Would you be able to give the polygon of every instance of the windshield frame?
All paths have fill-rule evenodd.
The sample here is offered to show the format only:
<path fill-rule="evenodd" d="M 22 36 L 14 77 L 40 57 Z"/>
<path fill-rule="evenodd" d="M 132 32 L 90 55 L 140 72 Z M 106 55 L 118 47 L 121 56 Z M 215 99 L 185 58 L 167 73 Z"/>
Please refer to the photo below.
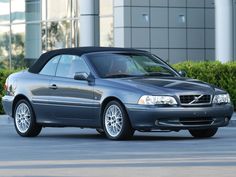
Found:
<path fill-rule="evenodd" d="M 174 74 L 174 75 L 170 77 L 181 77 L 179 73 L 172 67 L 169 64 L 159 57 L 149 52 L 145 51 L 106 51 L 102 52 L 93 52 L 82 55 L 81 57 L 84 57 L 88 64 L 90 65 L 91 69 L 95 75 L 95 77 L 101 78 L 104 79 L 110 79 L 110 77 L 105 77 L 101 76 L 97 70 L 96 66 L 94 66 L 93 62 L 89 60 L 91 60 L 90 56 L 94 55 L 107 54 L 118 54 L 141 55 L 148 57 L 155 61 L 156 60 L 160 63 L 162 64 Z M 131 75 L 128 77 L 146 77 L 150 76 L 151 77 L 155 77 L 155 76 L 147 75 Z M 124 77 L 111 77 L 114 78 L 126 78 Z M 160 77 L 158 76 L 156 76 L 156 77 Z"/>

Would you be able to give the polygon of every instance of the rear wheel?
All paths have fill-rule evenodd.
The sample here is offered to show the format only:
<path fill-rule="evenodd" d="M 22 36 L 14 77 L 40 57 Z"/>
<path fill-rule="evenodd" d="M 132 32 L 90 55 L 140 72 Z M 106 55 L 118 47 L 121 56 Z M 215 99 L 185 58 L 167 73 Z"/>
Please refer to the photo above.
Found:
<path fill-rule="evenodd" d="M 36 121 L 36 120 L 32 107 L 28 101 L 24 99 L 19 101 L 18 101 L 15 107 L 14 114 L 14 122 L 15 128 L 18 134 L 23 137 L 34 137 L 38 135 L 41 132 L 42 126 L 37 124 Z"/>
<path fill-rule="evenodd" d="M 105 133 L 108 138 L 113 140 L 117 140 L 128 139 L 132 137 L 134 133 L 134 131 L 130 124 L 128 116 L 125 109 L 122 104 L 117 101 L 110 101 L 105 108 L 103 115 L 103 125 Z"/>
<path fill-rule="evenodd" d="M 218 128 L 211 128 L 207 129 L 203 129 L 189 130 L 190 133 L 193 137 L 198 138 L 206 138 L 213 137 L 217 132 Z"/>

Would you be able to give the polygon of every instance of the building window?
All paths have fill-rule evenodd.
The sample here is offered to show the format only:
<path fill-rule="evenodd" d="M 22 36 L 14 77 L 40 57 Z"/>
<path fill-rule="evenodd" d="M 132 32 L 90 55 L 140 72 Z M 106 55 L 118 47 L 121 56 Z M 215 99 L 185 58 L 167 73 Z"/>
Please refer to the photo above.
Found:
<path fill-rule="evenodd" d="M 27 1 L 23 0 L 11 0 L 11 22 L 15 23 L 24 22 L 25 22 L 25 10 L 26 4 L 25 2 Z"/>
<path fill-rule="evenodd" d="M 63 19 L 70 18 L 72 13 L 71 6 L 72 1 L 70 0 L 48 0 L 47 3 L 47 19 L 52 20 Z"/>
<path fill-rule="evenodd" d="M 0 26 L 0 69 L 2 69 L 9 68 L 10 64 L 9 55 L 10 39 L 10 27 L 8 26 Z"/>
<path fill-rule="evenodd" d="M 79 0 L 0 0 L 0 8 L 1 6 L 0 15 L 0 68 L 17 68 L 28 67 L 43 53 L 49 50 L 70 47 L 78 47 L 79 43 Z"/>
<path fill-rule="evenodd" d="M 12 25 L 11 30 L 12 28 L 11 41 L 11 64 L 12 68 L 16 69 L 17 68 L 21 68 L 26 67 L 26 62 L 24 58 L 25 56 L 25 24 L 15 24 L 17 25 Z"/>
<path fill-rule="evenodd" d="M 48 22 L 46 28 L 47 26 L 47 36 L 46 38 L 47 50 L 50 50 L 62 48 L 66 48 L 71 47 L 71 22 L 69 21 L 54 21 L 52 22 Z"/>
<path fill-rule="evenodd" d="M 9 0 L 0 0 L 0 8 L 1 6 L 0 15 L 0 24 L 9 24 L 10 22 L 10 4 Z"/>
<path fill-rule="evenodd" d="M 114 46 L 113 31 L 113 0 L 100 0 L 100 46 Z"/>

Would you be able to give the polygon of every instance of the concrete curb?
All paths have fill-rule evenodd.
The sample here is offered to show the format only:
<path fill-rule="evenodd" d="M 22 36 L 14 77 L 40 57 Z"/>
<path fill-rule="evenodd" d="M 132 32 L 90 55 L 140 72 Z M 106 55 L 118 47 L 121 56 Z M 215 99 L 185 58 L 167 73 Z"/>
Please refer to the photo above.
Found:
<path fill-rule="evenodd" d="M 0 115 L 0 125 L 9 125 L 13 124 L 13 122 L 12 118 L 8 117 L 10 116 L 4 115 Z"/>
<path fill-rule="evenodd" d="M 236 127 L 236 120 L 232 120 L 232 122 L 231 120 L 228 126 L 229 127 Z"/>
<path fill-rule="evenodd" d="M 236 117 L 232 117 L 232 120 L 231 118 L 230 122 L 228 126 L 231 127 L 236 127 Z M 233 120 L 233 118 L 234 118 L 234 119 Z"/>
<path fill-rule="evenodd" d="M 12 118 L 8 117 L 10 116 L 4 115 L 0 115 L 0 125 L 9 125 L 13 124 L 13 122 Z M 228 126 L 229 127 L 236 127 L 236 112 L 235 112 L 232 117 Z"/>
<path fill-rule="evenodd" d="M 236 127 L 236 112 L 234 112 L 228 126 L 231 127 Z"/>

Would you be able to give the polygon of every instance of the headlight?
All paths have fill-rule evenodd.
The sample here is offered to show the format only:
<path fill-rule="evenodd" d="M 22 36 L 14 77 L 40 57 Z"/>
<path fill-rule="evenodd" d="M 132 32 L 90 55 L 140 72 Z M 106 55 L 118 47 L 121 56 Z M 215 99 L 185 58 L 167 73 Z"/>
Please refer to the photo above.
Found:
<path fill-rule="evenodd" d="M 159 105 L 157 104 L 162 105 L 177 105 L 177 103 L 174 97 L 168 96 L 153 96 L 145 95 L 143 96 L 139 99 L 138 104 L 147 105 Z"/>
<path fill-rule="evenodd" d="M 230 103 L 231 101 L 230 102 L 230 98 L 229 94 L 217 94 L 219 95 L 215 95 L 213 101 L 213 103 L 218 104 L 226 103 Z"/>

